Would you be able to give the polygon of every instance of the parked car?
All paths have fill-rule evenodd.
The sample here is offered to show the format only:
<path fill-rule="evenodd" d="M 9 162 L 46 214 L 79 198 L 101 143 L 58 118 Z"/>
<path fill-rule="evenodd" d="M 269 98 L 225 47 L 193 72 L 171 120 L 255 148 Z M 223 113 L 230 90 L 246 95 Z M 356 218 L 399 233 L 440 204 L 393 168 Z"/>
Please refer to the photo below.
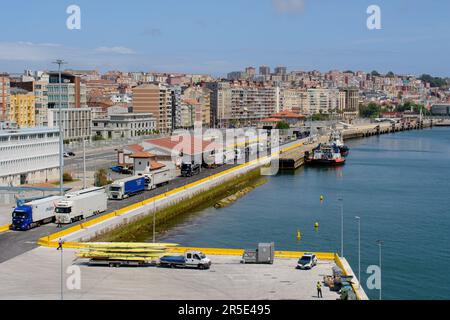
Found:
<path fill-rule="evenodd" d="M 300 258 L 297 264 L 297 269 L 312 269 L 313 267 L 317 265 L 317 258 L 314 254 L 310 253 L 306 253 Z"/>
<path fill-rule="evenodd" d="M 75 157 L 75 153 L 71 151 L 65 151 L 63 155 L 64 155 L 65 158 L 71 157 Z"/>
<path fill-rule="evenodd" d="M 112 171 L 116 173 L 123 174 L 131 174 L 134 172 L 130 169 L 122 166 L 114 166 L 110 168 L 111 170 Z"/>
<path fill-rule="evenodd" d="M 122 173 L 122 170 L 125 169 L 121 166 L 114 166 L 110 168 L 111 170 L 112 171 L 116 173 Z"/>

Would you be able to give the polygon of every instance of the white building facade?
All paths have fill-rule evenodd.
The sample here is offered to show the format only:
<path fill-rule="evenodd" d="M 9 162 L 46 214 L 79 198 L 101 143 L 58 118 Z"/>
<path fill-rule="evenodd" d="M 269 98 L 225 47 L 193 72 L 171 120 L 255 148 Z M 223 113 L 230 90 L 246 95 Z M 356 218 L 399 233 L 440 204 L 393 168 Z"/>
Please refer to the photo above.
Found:
<path fill-rule="evenodd" d="M 5 186 L 17 186 L 25 184 L 29 184 L 42 183 L 56 181 L 59 179 L 59 130 L 46 128 L 31 128 L 33 129 L 7 130 L 0 131 L 0 185 Z"/>
<path fill-rule="evenodd" d="M 111 114 L 107 119 L 94 119 L 92 129 L 94 137 L 96 136 L 100 136 L 104 139 L 113 139 L 128 138 L 149 135 L 156 131 L 156 118 L 150 113 L 124 113 L 122 114 Z"/>
<path fill-rule="evenodd" d="M 63 138 L 65 142 L 75 141 L 79 141 L 83 139 L 90 139 L 92 135 L 92 110 L 89 108 L 70 108 L 66 109 L 62 109 L 63 134 Z M 48 109 L 48 127 L 54 128 L 58 127 L 59 123 L 59 108 L 55 109 Z"/>

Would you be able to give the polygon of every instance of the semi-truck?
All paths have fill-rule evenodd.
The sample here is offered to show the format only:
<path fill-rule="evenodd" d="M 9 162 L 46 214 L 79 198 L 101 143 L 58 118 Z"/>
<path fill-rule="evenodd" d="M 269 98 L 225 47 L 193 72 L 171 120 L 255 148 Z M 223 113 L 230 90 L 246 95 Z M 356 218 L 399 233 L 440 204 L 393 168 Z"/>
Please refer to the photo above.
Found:
<path fill-rule="evenodd" d="M 169 168 L 166 168 L 158 170 L 148 173 L 139 174 L 139 176 L 143 176 L 145 179 L 146 190 L 152 190 L 169 183 L 173 178 L 173 176 L 170 169 Z"/>
<path fill-rule="evenodd" d="M 63 199 L 57 203 L 55 211 L 56 213 L 56 222 L 59 224 L 68 224 L 88 218 L 106 211 L 107 209 L 107 196 L 104 189 L 93 191 L 86 193 L 76 194 L 69 194 Z"/>
<path fill-rule="evenodd" d="M 55 210 L 56 204 L 64 197 L 60 196 L 53 196 L 33 201 L 26 203 L 15 208 L 12 214 L 12 229 L 25 231 L 39 226 L 43 224 L 49 223 L 55 221 Z"/>
<path fill-rule="evenodd" d="M 177 268 L 175 267 L 184 268 L 192 268 L 205 269 L 209 269 L 211 265 L 211 259 L 207 258 L 205 254 L 199 251 L 186 251 L 184 255 L 174 256 L 165 256 L 160 258 L 159 262 L 159 266 L 164 267 L 168 267 Z"/>
<path fill-rule="evenodd" d="M 200 164 L 190 163 L 182 163 L 181 168 L 181 175 L 184 177 L 192 177 L 192 176 L 200 174 L 201 170 L 201 168 Z"/>
<path fill-rule="evenodd" d="M 114 200 L 122 200 L 129 197 L 142 192 L 146 190 L 146 181 L 145 177 L 139 176 L 134 176 L 128 178 L 119 180 L 110 185 L 109 190 L 109 199 Z"/>

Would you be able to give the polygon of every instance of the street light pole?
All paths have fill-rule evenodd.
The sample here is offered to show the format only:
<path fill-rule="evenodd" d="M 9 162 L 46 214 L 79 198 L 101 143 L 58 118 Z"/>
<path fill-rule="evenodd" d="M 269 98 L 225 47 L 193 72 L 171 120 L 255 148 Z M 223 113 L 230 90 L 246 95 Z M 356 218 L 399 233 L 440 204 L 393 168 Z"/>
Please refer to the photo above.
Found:
<path fill-rule="evenodd" d="M 63 288 L 64 279 L 63 272 L 63 249 L 64 241 L 61 239 L 59 239 L 58 246 L 57 250 L 60 250 L 60 289 L 60 299 L 63 300 L 64 300 L 63 291 L 64 293 Z"/>
<path fill-rule="evenodd" d="M 58 108 L 59 117 L 58 121 L 60 141 L 59 142 L 59 151 L 60 155 L 59 159 L 60 175 L 60 195 L 63 196 L 64 194 L 63 186 L 64 160 L 63 156 L 64 150 L 63 143 L 64 143 L 63 139 L 62 116 L 62 81 L 61 66 L 67 63 L 62 60 L 58 59 L 52 63 L 57 64 L 58 64 L 59 84 L 59 110 Z"/>
<path fill-rule="evenodd" d="M 358 279 L 359 287 L 361 287 L 361 248 L 361 219 L 358 215 L 354 218 L 357 220 L 358 226 Z"/>
<path fill-rule="evenodd" d="M 83 139 L 83 189 L 85 189 L 87 188 L 86 175 L 86 153 L 85 146 L 86 142 L 84 138 Z"/>
<path fill-rule="evenodd" d="M 154 206 L 153 215 L 153 242 L 155 245 L 156 241 L 156 237 L 155 233 L 156 229 L 155 223 L 156 225 L 156 205 L 154 201 L 153 203 L 153 208 Z"/>
<path fill-rule="evenodd" d="M 377 243 L 379 247 L 379 259 L 380 277 L 380 283 L 379 296 L 379 300 L 382 300 L 382 245 L 385 243 L 381 240 L 377 240 Z"/>

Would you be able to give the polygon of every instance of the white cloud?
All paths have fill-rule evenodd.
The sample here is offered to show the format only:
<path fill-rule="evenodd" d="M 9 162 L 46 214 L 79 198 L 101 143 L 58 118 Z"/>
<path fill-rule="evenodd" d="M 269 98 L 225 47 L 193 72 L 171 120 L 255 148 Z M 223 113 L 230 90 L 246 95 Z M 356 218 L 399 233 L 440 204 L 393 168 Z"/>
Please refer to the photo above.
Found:
<path fill-rule="evenodd" d="M 22 42 L 0 42 L 0 60 L 17 61 L 42 61 L 54 58 L 53 57 L 52 53 L 55 47 L 59 47 L 59 45 L 53 44 L 39 44 L 28 42 L 20 41 Z"/>
<path fill-rule="evenodd" d="M 121 54 L 124 55 L 135 54 L 135 53 L 132 49 L 120 46 L 112 47 L 105 47 L 103 46 L 96 49 L 95 50 L 96 52 L 103 53 Z"/>
<path fill-rule="evenodd" d="M 305 1 L 307 0 L 272 0 L 273 4 L 278 12 L 283 13 L 298 13 L 303 12 L 305 5 Z"/>

